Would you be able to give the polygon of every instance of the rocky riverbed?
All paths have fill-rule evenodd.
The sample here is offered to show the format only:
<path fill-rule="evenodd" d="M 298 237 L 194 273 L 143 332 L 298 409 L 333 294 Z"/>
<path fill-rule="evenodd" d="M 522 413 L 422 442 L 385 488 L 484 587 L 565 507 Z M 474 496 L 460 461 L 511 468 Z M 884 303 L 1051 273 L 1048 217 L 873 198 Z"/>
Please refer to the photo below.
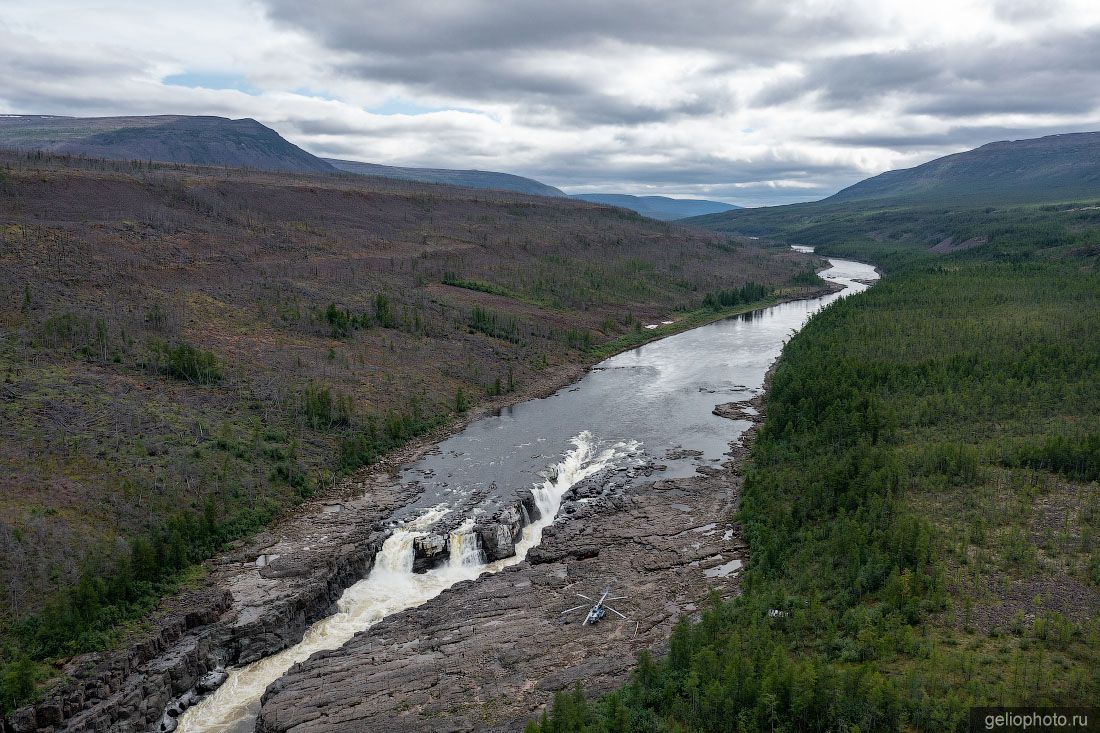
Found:
<path fill-rule="evenodd" d="M 118 651 L 75 658 L 65 667 L 65 679 L 40 702 L 17 711 L 0 725 L 5 733 L 28 733 L 32 731 L 145 731 L 173 727 L 172 715 L 164 719 L 166 709 L 175 712 L 217 684 L 223 667 L 250 662 L 278 651 L 298 641 L 309 624 L 328 614 L 344 589 L 370 571 L 374 557 L 388 533 L 384 520 L 415 497 L 415 487 L 394 485 L 384 471 L 345 487 L 344 497 L 334 496 L 269 532 L 257 536 L 208 564 L 200 589 L 173 597 L 154 620 Z"/>
<path fill-rule="evenodd" d="M 677 619 L 697 613 L 711 591 L 727 598 L 735 594 L 745 548 L 738 527 L 730 521 L 739 495 L 738 463 L 745 446 L 737 445 L 722 468 L 702 468 L 696 477 L 672 480 L 629 481 L 621 472 L 604 472 L 579 483 L 568 493 L 557 522 L 544 532 L 542 544 L 529 552 L 525 562 L 453 587 L 424 605 L 390 617 L 358 635 L 340 649 L 318 653 L 273 684 L 264 696 L 257 726 L 258 731 L 419 731 L 512 730 L 520 728 L 560 691 L 581 680 L 588 692 L 608 691 L 626 680 L 640 650 L 662 651 Z M 582 626 L 583 612 L 563 616 L 560 611 L 586 602 L 575 594 L 598 597 L 605 587 L 626 598 L 613 604 L 627 619 L 610 614 L 597 626 Z M 736 411 L 739 419 L 758 410 Z"/>
<path fill-rule="evenodd" d="M 742 448 L 735 445 L 729 462 L 686 479 L 662 480 L 660 463 L 601 473 L 579 482 L 566 496 L 557 519 L 523 563 L 454 587 L 433 601 L 385 620 L 340 649 L 318 654 L 276 683 L 265 697 L 258 725 L 259 730 L 450 729 L 509 728 L 521 723 L 558 691 L 582 679 L 589 690 L 609 689 L 624 680 L 642 648 L 660 651 L 678 617 L 695 612 L 710 589 L 727 596 L 734 592 L 743 547 L 736 527 L 729 523 L 740 483 L 734 466 Z M 176 596 L 146 630 L 117 652 L 74 659 L 65 670 L 69 678 L 42 701 L 11 716 L 3 732 L 173 730 L 176 716 L 223 681 L 222 669 L 255 661 L 297 643 L 311 623 L 331 613 L 342 590 L 370 572 L 376 555 L 390 531 L 387 520 L 417 497 L 417 486 L 395 483 L 385 465 L 378 470 L 208 564 L 200 589 Z M 508 555 L 508 542 L 531 517 L 534 506 L 522 491 L 519 502 L 478 524 L 479 542 L 489 560 Z M 560 610 L 585 602 L 574 594 L 597 596 L 606 585 L 628 598 L 614 604 L 629 620 L 610 615 L 597 627 L 581 626 L 582 612 L 562 618 Z M 740 420 L 757 411 L 742 403 L 721 406 L 728 417 Z M 428 546 L 416 552 L 422 568 L 443 561 Z"/>
<path fill-rule="evenodd" d="M 625 680 L 642 648 L 661 652 L 677 619 L 695 613 L 712 589 L 724 597 L 734 594 L 744 547 L 737 527 L 730 522 L 741 482 L 736 468 L 745 445 L 735 444 L 722 467 L 703 467 L 695 477 L 662 480 L 660 463 L 602 472 L 577 483 L 566 495 L 557 519 L 523 563 L 457 585 L 422 606 L 389 617 L 338 649 L 317 654 L 273 684 L 263 699 L 257 730 L 507 730 L 520 727 L 559 691 L 581 680 L 588 691 L 607 691 Z M 66 668 L 67 680 L 39 703 L 22 709 L 3 723 L 3 733 L 42 731 L 172 731 L 180 714 L 224 680 L 223 668 L 252 662 L 296 644 L 310 624 L 331 613 L 343 590 L 368 573 L 390 529 L 387 520 L 417 497 L 417 486 L 395 483 L 385 466 L 208 564 L 200 589 L 176 596 L 152 624 L 117 652 L 74 659 Z M 489 559 L 508 554 L 504 534 L 513 539 L 532 507 L 522 491 L 519 502 L 478 524 L 479 543 Z M 610 615 L 596 627 L 582 626 L 583 613 L 561 616 L 562 609 L 586 603 L 575 594 L 597 597 L 606 586 L 628 598 L 613 603 L 628 619 Z M 719 406 L 731 419 L 760 419 L 748 402 Z M 423 568 L 441 562 L 429 545 L 416 551 Z"/>

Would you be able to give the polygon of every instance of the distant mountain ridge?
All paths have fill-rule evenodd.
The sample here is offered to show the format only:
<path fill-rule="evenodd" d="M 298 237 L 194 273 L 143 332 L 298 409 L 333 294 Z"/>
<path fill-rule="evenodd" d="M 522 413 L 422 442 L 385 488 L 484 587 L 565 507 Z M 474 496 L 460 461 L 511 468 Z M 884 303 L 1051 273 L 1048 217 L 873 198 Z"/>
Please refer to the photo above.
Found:
<path fill-rule="evenodd" d="M 562 190 L 527 177 L 494 171 L 406 167 L 318 157 L 289 142 L 274 130 L 251 118 L 236 119 L 214 116 L 161 115 L 157 116 L 79 117 L 41 115 L 0 115 L 0 147 L 26 151 L 39 150 L 59 154 L 118 160 L 148 160 L 185 164 L 302 173 L 344 173 L 479 189 L 512 191 L 525 194 L 557 198 L 568 197 Z M 570 196 L 583 201 L 630 209 L 646 217 L 666 221 L 730 211 L 741 207 L 717 201 L 608 193 Z"/>
<path fill-rule="evenodd" d="M 1021 201 L 1062 200 L 1080 195 L 1096 195 L 1100 190 L 1100 131 L 1054 135 L 1032 139 L 992 142 L 975 149 L 939 158 L 912 168 L 889 171 L 857 183 L 824 200 L 824 202 L 842 202 L 886 199 L 925 200 L 986 200 L 991 203 Z"/>
<path fill-rule="evenodd" d="M 717 232 L 816 247 L 819 254 L 873 260 L 889 271 L 906 266 L 925 256 L 1012 261 L 1061 257 L 1095 259 L 1100 252 L 1095 240 L 1097 205 L 1100 200 L 1100 178 L 1097 174 L 1099 133 L 1076 133 L 1029 140 L 993 143 L 968 152 L 946 156 L 917 167 L 876 176 L 820 201 L 750 209 L 692 218 L 689 225 Z"/>
<path fill-rule="evenodd" d="M 556 188 L 522 176 L 492 171 L 397 167 L 354 161 L 320 158 L 289 142 L 275 131 L 250 118 L 233 120 L 225 117 L 172 115 L 101 117 L 89 118 L 41 115 L 0 115 L 0 147 L 117 160 L 151 160 L 176 163 L 304 173 L 346 173 L 481 189 L 507 190 L 528 194 L 561 198 L 567 195 Z"/>
<path fill-rule="evenodd" d="M 561 190 L 533 179 L 511 174 L 491 171 L 401 167 L 347 160 L 326 158 L 324 162 L 339 170 L 355 174 L 479 189 L 507 190 L 534 195 L 546 196 L 558 198 L 567 196 Z"/>
<path fill-rule="evenodd" d="M 762 207 L 700 216 L 690 219 L 689 224 L 721 232 L 768 237 L 798 233 L 804 242 L 825 241 L 827 233 L 850 231 L 855 225 L 849 220 L 876 212 L 889 219 L 888 211 L 920 209 L 926 211 L 1026 204 L 1051 204 L 1100 198 L 1100 131 L 1054 135 L 1040 138 L 990 143 L 969 151 L 945 156 L 912 168 L 886 172 L 859 182 L 823 200 L 782 206 Z M 945 247 L 974 242 L 966 236 L 948 243 L 946 231 L 935 241 Z"/>
<path fill-rule="evenodd" d="M 721 213 L 742 208 L 738 206 L 722 202 L 698 199 L 678 199 L 662 196 L 639 196 L 624 194 L 602 193 L 577 194 L 572 197 L 594 203 L 617 206 L 633 210 L 642 215 L 650 218 L 668 221 L 709 214 Z"/>
<path fill-rule="evenodd" d="M 250 118 L 233 120 L 214 116 L 142 116 L 83 118 L 31 115 L 0 116 L 0 146 L 24 150 L 42 150 L 55 153 L 119 160 L 152 160 L 188 164 L 251 168 L 277 171 L 315 173 L 335 172 L 332 166 L 286 140 L 273 130 Z"/>

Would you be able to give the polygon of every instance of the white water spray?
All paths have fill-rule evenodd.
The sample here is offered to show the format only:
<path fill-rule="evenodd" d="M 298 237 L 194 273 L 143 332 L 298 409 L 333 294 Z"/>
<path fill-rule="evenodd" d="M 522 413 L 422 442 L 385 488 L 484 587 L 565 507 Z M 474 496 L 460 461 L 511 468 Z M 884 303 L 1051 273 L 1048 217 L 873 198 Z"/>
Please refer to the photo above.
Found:
<path fill-rule="evenodd" d="M 482 553 L 478 545 L 478 539 L 473 530 L 474 522 L 473 518 L 467 518 L 462 525 L 451 532 L 449 536 L 449 551 L 448 568 L 453 571 L 463 572 L 468 568 L 479 566 L 483 564 Z"/>
<path fill-rule="evenodd" d="M 564 495 L 574 484 L 608 467 L 613 461 L 638 451 L 638 442 L 621 443 L 596 453 L 597 443 L 587 430 L 571 440 L 573 446 L 551 472 L 552 478 L 535 487 L 532 492 L 542 516 L 524 529 L 516 548 L 517 555 L 488 564 L 483 563 L 470 516 L 449 535 L 450 555 L 447 563 L 423 573 L 413 573 L 415 539 L 450 510 L 439 506 L 393 532 L 380 549 L 370 575 L 347 589 L 337 603 L 338 612 L 309 627 L 301 643 L 246 666 L 230 670 L 228 680 L 213 694 L 189 710 L 180 718 L 179 733 L 233 733 L 251 730 L 263 691 L 297 662 L 302 662 L 316 652 L 340 647 L 356 634 L 393 614 L 425 603 L 456 583 L 521 562 L 530 548 L 540 543 L 543 530 L 554 521 Z"/>
<path fill-rule="evenodd" d="M 375 558 L 374 568 L 366 578 L 347 589 L 337 603 L 338 612 L 312 625 L 297 645 L 243 667 L 230 670 L 227 680 L 217 691 L 181 716 L 178 732 L 217 731 L 224 733 L 252 730 L 252 723 L 259 706 L 260 697 L 269 685 L 285 673 L 293 664 L 303 661 L 317 651 L 338 648 L 359 630 L 371 626 L 386 616 L 422 602 L 416 595 L 423 590 L 409 585 L 414 559 L 414 540 L 425 533 L 421 530 L 432 525 L 447 513 L 447 509 L 438 506 L 394 531 L 385 541 Z"/>
<path fill-rule="evenodd" d="M 636 453 L 641 445 L 636 441 L 619 443 L 594 455 L 597 445 L 593 437 L 587 430 L 570 440 L 574 446 L 550 472 L 550 477 L 534 488 L 532 493 L 541 515 L 537 521 L 525 527 L 521 539 L 516 544 L 516 556 L 522 559 L 530 548 L 540 544 L 543 530 L 554 521 L 565 493 L 580 481 L 606 468 L 612 461 Z"/>

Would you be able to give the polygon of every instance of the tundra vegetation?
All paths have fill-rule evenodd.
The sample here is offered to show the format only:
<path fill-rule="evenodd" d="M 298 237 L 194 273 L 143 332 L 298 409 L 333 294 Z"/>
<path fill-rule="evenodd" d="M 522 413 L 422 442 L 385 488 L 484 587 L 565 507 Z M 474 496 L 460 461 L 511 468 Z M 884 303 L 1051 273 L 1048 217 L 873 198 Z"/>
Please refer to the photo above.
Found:
<path fill-rule="evenodd" d="M 608 344 L 628 345 L 655 336 L 639 325 L 673 319 L 682 327 L 753 305 L 704 302 L 708 293 L 737 292 L 750 284 L 760 303 L 811 291 L 821 283 L 803 277 L 811 261 L 780 246 L 654 222 L 622 210 L 575 201 L 344 175 L 287 174 L 0 152 L 0 709 L 25 701 L 69 656 L 109 646 L 146 617 L 165 594 L 202 579 L 200 561 L 416 437 L 428 434 L 495 397 L 549 387 L 570 367 L 595 360 Z"/>
<path fill-rule="evenodd" d="M 709 220 L 713 226 L 819 247 L 817 252 L 874 261 L 887 270 L 880 284 L 815 316 L 786 346 L 774 374 L 765 419 L 748 459 L 738 518 L 745 526 L 749 555 L 737 598 L 712 600 L 697 619 L 682 620 L 660 660 L 643 653 L 628 685 L 594 702 L 580 688 L 558 694 L 550 712 L 528 726 L 529 731 L 968 730 L 968 707 L 980 705 L 1084 705 L 1100 698 L 1100 219 L 1095 200 L 972 208 L 839 205 L 751 211 Z"/>

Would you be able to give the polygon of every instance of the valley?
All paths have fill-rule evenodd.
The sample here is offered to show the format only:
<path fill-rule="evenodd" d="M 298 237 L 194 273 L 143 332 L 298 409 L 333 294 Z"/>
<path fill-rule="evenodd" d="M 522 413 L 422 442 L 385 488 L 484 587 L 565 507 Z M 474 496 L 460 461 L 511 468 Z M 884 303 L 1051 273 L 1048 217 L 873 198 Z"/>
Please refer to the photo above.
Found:
<path fill-rule="evenodd" d="M 710 201 L 605 195 L 589 202 L 523 177 L 487 171 L 388 167 L 315 157 L 253 120 L 177 116 L 80 119 L 13 115 L 1 117 L 0 188 L 0 732 L 125 731 L 519 730 L 965 730 L 977 706 L 1076 706 L 1100 696 L 1100 493 L 1100 209 L 1095 186 L 1098 132 L 999 142 L 870 178 L 819 201 L 744 210 Z M 608 589 L 625 613 L 588 627 L 561 611 Z M 691 209 L 716 212 L 666 223 Z"/>
<path fill-rule="evenodd" d="M 203 591 L 176 612 L 201 623 L 163 620 L 159 628 L 182 624 L 187 630 L 137 669 L 129 667 L 120 688 L 105 696 L 72 696 L 89 685 L 80 679 L 36 711 L 81 709 L 69 723 L 75 730 L 114 725 L 124 729 L 160 719 L 172 693 L 186 697 L 208 670 L 235 665 L 223 687 L 180 717 L 182 730 L 248 730 L 261 692 L 294 662 L 327 648 L 343 656 L 342 642 L 403 609 L 390 604 L 424 588 L 414 622 L 399 614 L 397 624 L 454 624 L 447 607 L 460 588 L 499 600 L 500 582 L 529 589 L 531 614 L 517 614 L 513 634 L 526 635 L 531 653 L 542 648 L 548 606 L 559 606 L 562 594 L 541 581 L 532 588 L 514 577 L 551 570 L 568 587 L 564 566 L 573 577 L 603 577 L 634 598 L 632 619 L 653 628 L 628 648 L 660 648 L 681 607 L 699 607 L 710 586 L 736 582 L 730 565 L 740 541 L 734 527 L 702 520 L 735 506 L 738 479 L 725 453 L 743 438 L 760 404 L 760 385 L 785 335 L 837 294 L 817 299 L 790 302 L 686 332 L 606 360 L 575 386 L 478 421 L 431 450 L 406 455 L 401 484 L 384 471 L 304 509 L 242 549 L 218 558 Z M 539 469 L 553 468 L 542 490 L 533 484 L 537 506 L 511 554 L 487 542 L 492 530 L 463 542 L 489 556 L 464 569 L 452 551 L 465 517 L 478 519 L 474 529 L 493 530 L 492 495 L 478 490 L 490 477 L 498 480 L 505 510 L 520 499 Z M 402 566 L 391 545 L 405 530 L 386 520 L 392 516 L 412 522 L 408 529 L 448 536 L 452 553 L 413 573 L 413 545 L 404 545 L 408 565 Z M 534 665 L 565 674 L 581 652 L 619 658 L 606 680 L 621 680 L 631 661 L 621 656 L 622 633 L 611 632 L 606 647 L 601 626 L 587 644 L 564 656 L 546 655 Z M 522 717 L 545 702 L 546 689 L 523 686 L 530 694 L 496 705 L 499 724 Z M 875 274 L 869 267 L 837 261 L 824 277 L 855 293 Z M 132 665 L 133 653 L 123 650 L 82 675 L 93 680 L 114 665 Z M 423 688 L 435 672 L 406 670 L 410 692 Z M 159 674 L 166 682 L 154 697 L 132 694 Z M 408 729 L 434 729 L 434 716 L 409 715 Z M 637 545 L 648 548 L 629 570 L 613 558 L 635 555 Z M 586 412 L 596 395 L 606 408 L 599 419 Z M 464 707 L 463 697 L 457 690 L 437 704 Z M 333 609 L 339 588 L 357 581 L 356 566 L 367 579 L 351 586 Z M 444 499 L 431 488 L 450 484 L 457 491 Z M 330 712 L 343 695 L 314 702 Z M 657 587 L 669 588 L 668 602 L 652 600 Z M 501 581 L 472 580 L 485 571 L 500 574 Z M 514 476 L 509 480 L 495 467 L 503 462 Z M 161 729 L 173 730 L 173 718 L 166 716 Z M 302 645 L 280 652 L 305 634 Z"/>
<path fill-rule="evenodd" d="M 4 298 L 2 360 L 4 379 L 4 504 L 0 507 L 6 706 L 21 701 L 70 657 L 116 646 L 166 595 L 204 585 L 203 558 L 263 528 L 301 502 L 332 492 L 349 475 L 411 441 L 445 433 L 479 410 L 554 391 L 599 357 L 743 309 L 821 290 L 811 271 L 819 260 L 778 247 L 672 227 L 617 210 L 577 202 L 355 177 L 299 175 L 11 153 L 2 167 Z M 717 308 L 704 305 L 705 295 L 757 284 L 765 297 Z"/>

